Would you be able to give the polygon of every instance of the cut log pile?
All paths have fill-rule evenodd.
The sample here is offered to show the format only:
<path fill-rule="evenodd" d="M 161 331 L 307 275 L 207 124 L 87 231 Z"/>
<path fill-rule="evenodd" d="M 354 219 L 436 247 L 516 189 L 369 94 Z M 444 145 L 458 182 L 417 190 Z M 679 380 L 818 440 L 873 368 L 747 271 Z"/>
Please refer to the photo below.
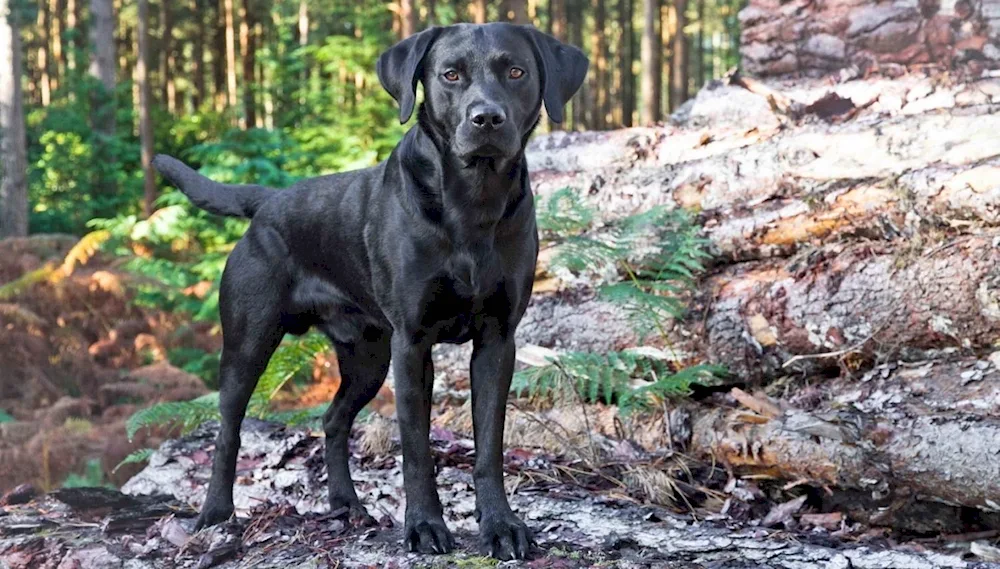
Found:
<path fill-rule="evenodd" d="M 955 73 L 927 70 L 891 78 L 880 72 L 841 80 L 779 79 L 762 83 L 735 73 L 710 86 L 677 113 L 669 125 L 601 133 L 558 133 L 536 140 L 529 155 L 535 191 L 543 197 L 563 187 L 577 187 L 606 220 L 658 205 L 697 211 L 715 254 L 714 264 L 701 283 L 690 315 L 675 327 L 676 344 L 703 360 L 726 365 L 748 391 L 714 398 L 715 406 L 693 406 L 690 453 L 719 460 L 737 474 L 817 487 L 831 511 L 849 510 L 854 518 L 921 533 L 964 531 L 973 510 L 977 524 L 996 528 L 1000 502 L 994 482 L 1000 474 L 1000 358 L 992 356 L 1000 331 L 1000 78 L 967 67 Z M 523 341 L 558 348 L 549 337 L 525 331 Z M 842 498 L 848 495 L 866 507 L 846 508 Z M 575 325 L 600 330 L 604 321 Z M 576 307 L 586 315 L 588 301 L 580 300 Z M 662 443 L 663 438 L 646 438 L 644 444 Z M 604 349 L 615 349 L 612 333 Z M 562 291 L 563 298 L 588 298 Z"/>

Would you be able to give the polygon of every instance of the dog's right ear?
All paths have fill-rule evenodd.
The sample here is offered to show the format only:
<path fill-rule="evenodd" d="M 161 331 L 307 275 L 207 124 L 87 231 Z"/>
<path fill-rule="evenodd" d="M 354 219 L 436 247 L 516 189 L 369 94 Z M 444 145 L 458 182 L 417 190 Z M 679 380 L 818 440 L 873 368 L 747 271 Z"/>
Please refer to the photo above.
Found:
<path fill-rule="evenodd" d="M 400 123 L 406 123 L 412 114 L 416 98 L 416 88 L 422 74 L 422 63 L 427 52 L 440 33 L 442 28 L 438 27 L 431 27 L 401 41 L 379 56 L 376 68 L 378 77 L 383 87 L 399 104 Z"/>

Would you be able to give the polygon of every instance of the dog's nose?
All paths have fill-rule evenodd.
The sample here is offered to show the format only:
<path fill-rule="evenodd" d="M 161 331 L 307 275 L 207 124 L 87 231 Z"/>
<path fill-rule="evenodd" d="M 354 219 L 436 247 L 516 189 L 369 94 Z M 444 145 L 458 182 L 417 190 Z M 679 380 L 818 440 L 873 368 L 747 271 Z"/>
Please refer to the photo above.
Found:
<path fill-rule="evenodd" d="M 481 104 L 470 109 L 470 120 L 475 127 L 486 130 L 492 130 L 502 125 L 506 119 L 506 115 L 502 108 L 494 104 Z"/>

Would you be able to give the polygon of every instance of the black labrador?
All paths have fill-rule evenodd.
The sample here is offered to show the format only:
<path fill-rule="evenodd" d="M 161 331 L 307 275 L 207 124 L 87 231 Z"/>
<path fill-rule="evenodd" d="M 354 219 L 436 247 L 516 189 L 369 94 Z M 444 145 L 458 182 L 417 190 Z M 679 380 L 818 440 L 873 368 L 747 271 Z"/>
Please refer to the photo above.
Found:
<path fill-rule="evenodd" d="M 354 523 L 372 521 L 356 495 L 348 465 L 348 438 L 355 416 L 376 395 L 392 362 L 402 443 L 406 504 L 404 539 L 410 550 L 444 553 L 453 549 L 454 541 L 442 518 L 429 442 L 433 344 L 474 342 L 471 370 L 474 425 L 476 513 L 482 546 L 500 559 L 524 558 L 531 543 L 530 531 L 509 508 L 503 484 L 502 440 L 506 402 L 514 366 L 514 332 L 526 308 L 531 291 L 538 247 L 534 208 L 524 149 L 544 105 L 551 120 L 561 122 L 565 104 L 584 81 L 589 62 L 582 52 L 528 26 L 496 23 L 430 28 L 400 42 L 381 55 L 376 67 L 380 82 L 399 104 L 401 122 L 406 122 L 414 110 L 418 80 L 424 85 L 425 100 L 418 110 L 418 120 L 386 160 L 373 168 L 305 180 L 284 191 L 212 182 L 172 157 L 158 155 L 152 164 L 198 206 L 215 214 L 253 218 L 250 226 L 229 257 L 221 282 L 220 308 L 224 340 L 220 370 L 221 429 L 217 439 L 211 481 L 197 524 L 198 528 L 228 520 L 234 510 L 232 492 L 242 418 L 255 385 L 284 333 L 302 334 L 315 325 L 334 343 L 343 381 L 324 418 L 331 509 L 348 508 Z"/>

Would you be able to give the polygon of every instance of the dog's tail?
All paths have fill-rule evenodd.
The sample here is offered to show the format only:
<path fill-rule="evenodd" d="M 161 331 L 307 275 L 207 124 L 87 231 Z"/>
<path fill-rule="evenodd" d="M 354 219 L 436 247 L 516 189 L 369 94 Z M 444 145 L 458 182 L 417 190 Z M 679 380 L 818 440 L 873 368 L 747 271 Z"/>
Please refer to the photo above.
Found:
<path fill-rule="evenodd" d="M 259 208 L 274 193 L 271 188 L 254 185 L 223 184 L 212 180 L 200 174 L 179 160 L 163 154 L 157 154 L 151 164 L 168 180 L 185 194 L 194 204 L 207 211 L 218 215 L 251 218 Z"/>

